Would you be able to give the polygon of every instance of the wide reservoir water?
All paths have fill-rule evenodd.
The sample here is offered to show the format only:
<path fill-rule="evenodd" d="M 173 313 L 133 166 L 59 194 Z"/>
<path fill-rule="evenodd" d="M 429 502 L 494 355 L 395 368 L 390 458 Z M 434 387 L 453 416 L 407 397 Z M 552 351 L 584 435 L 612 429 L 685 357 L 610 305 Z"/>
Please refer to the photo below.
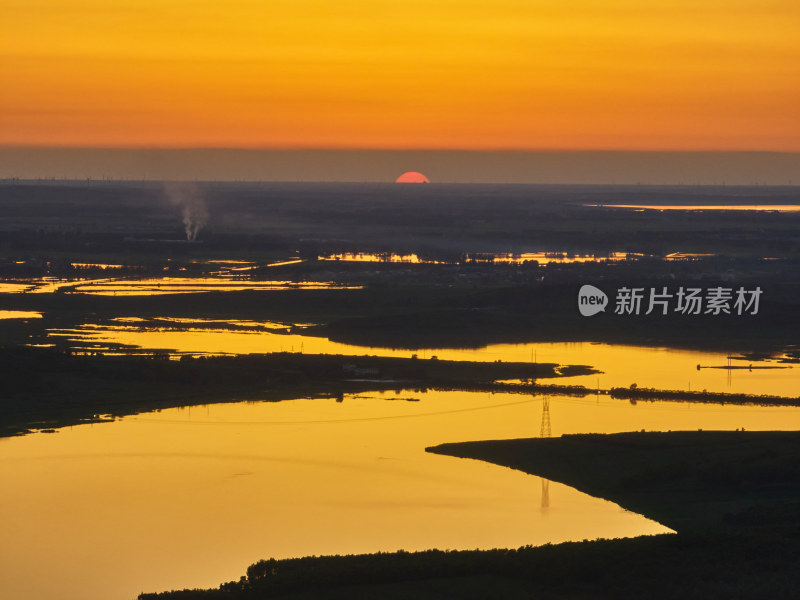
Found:
<path fill-rule="evenodd" d="M 248 565 L 262 558 L 436 548 L 463 549 L 500 547 L 668 532 L 663 526 L 567 487 L 495 465 L 424 453 L 424 447 L 446 442 L 539 436 L 544 415 L 544 396 L 407 390 L 330 399 L 304 399 L 280 402 L 238 402 L 167 410 L 101 423 L 0 440 L 0 510 L 5 517 L 0 546 L 0 597 L 22 600 L 48 598 L 95 600 L 131 599 L 141 592 L 188 587 L 212 587 L 241 576 Z M 800 409 L 651 402 L 636 405 L 602 396 L 583 398 L 548 396 L 552 434 L 640 430 L 800 428 Z"/>

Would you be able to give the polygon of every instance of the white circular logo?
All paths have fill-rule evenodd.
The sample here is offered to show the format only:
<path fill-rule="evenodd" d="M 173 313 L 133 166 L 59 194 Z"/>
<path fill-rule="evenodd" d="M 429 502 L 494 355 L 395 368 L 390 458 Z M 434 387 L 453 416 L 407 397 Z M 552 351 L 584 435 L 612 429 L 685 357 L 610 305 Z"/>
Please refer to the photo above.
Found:
<path fill-rule="evenodd" d="M 584 285 L 579 289 L 578 300 L 578 307 L 581 314 L 586 317 L 594 315 L 605 310 L 608 304 L 608 297 L 603 291 L 592 285 Z"/>

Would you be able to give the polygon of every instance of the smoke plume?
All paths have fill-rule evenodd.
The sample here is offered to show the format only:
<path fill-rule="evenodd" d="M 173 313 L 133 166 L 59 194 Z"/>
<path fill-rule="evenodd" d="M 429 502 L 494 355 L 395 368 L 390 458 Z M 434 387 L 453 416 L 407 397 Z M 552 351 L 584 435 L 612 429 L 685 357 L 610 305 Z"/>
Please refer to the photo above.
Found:
<path fill-rule="evenodd" d="M 165 193 L 169 199 L 170 203 L 180 208 L 187 241 L 192 242 L 196 240 L 198 234 L 208 221 L 208 212 L 200 190 L 195 184 L 185 183 L 170 183 L 165 186 Z"/>

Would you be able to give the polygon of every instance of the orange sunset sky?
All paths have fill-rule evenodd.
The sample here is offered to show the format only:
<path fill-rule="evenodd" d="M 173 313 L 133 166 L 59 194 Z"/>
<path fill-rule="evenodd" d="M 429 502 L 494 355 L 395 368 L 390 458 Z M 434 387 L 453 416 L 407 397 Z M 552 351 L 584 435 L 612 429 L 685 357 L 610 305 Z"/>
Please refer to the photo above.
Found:
<path fill-rule="evenodd" d="M 800 2 L 793 0 L 249 0 L 0 0 L 0 146 L 304 148 L 515 150 L 737 150 L 800 151 Z"/>

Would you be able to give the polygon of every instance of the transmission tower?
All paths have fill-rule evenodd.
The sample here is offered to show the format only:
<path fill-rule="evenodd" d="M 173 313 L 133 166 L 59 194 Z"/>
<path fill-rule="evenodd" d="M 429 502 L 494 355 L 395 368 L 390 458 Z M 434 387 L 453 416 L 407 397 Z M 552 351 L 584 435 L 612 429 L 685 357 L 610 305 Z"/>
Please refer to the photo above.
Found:
<path fill-rule="evenodd" d="M 543 409 L 541 425 L 540 436 L 542 438 L 547 438 L 551 437 L 551 426 L 550 417 L 549 402 L 549 398 L 544 398 L 543 403 Z"/>
<path fill-rule="evenodd" d="M 540 438 L 547 438 L 551 437 L 551 427 L 549 405 L 549 398 L 545 397 L 543 400 L 543 408 L 540 433 Z M 541 478 L 542 487 L 541 500 L 541 509 L 544 510 L 548 509 L 550 504 L 549 493 L 549 479 Z"/>

